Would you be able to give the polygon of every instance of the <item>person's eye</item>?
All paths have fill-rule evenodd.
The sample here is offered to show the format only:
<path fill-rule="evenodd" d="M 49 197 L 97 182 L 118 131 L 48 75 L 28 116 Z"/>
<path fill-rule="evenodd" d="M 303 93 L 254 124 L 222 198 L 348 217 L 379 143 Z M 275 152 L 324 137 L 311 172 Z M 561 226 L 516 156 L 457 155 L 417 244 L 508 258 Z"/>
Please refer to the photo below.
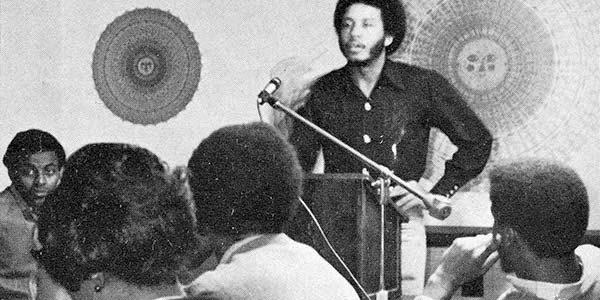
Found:
<path fill-rule="evenodd" d="M 44 173 L 49 176 L 56 174 L 58 171 L 57 169 L 53 168 L 49 168 L 45 170 Z"/>
<path fill-rule="evenodd" d="M 21 176 L 32 177 L 36 175 L 36 170 L 33 168 L 24 168 L 20 170 L 20 172 Z"/>

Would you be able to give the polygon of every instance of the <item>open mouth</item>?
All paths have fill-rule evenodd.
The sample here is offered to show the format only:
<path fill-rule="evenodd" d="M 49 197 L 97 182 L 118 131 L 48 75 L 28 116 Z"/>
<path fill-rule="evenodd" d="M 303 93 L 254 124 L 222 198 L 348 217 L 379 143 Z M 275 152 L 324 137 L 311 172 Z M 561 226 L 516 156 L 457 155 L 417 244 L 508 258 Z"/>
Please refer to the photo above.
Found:
<path fill-rule="evenodd" d="M 356 53 L 360 52 L 366 48 L 365 45 L 358 43 L 347 43 L 345 46 L 345 50 L 351 53 Z"/>
<path fill-rule="evenodd" d="M 49 192 L 47 190 L 43 189 L 35 189 L 33 190 L 34 194 L 39 195 L 45 195 Z"/>
<path fill-rule="evenodd" d="M 364 49 L 365 47 L 365 45 L 361 43 L 355 42 L 348 42 L 350 43 L 346 43 L 345 47 L 348 49 Z"/>

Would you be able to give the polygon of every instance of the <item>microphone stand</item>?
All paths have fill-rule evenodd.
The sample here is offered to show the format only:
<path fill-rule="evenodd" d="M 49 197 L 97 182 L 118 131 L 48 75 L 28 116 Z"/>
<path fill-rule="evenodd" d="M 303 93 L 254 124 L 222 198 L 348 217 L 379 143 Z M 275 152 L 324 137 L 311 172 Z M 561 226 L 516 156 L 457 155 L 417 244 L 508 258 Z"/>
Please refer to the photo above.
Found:
<path fill-rule="evenodd" d="M 391 181 L 395 182 L 403 188 L 423 201 L 431 216 L 442 220 L 449 216 L 451 212 L 451 207 L 449 202 L 435 197 L 429 197 L 421 192 L 413 188 L 406 182 L 397 176 L 388 168 L 375 162 L 365 155 L 351 147 L 331 134 L 300 115 L 296 112 L 283 104 L 277 99 L 268 94 L 266 95 L 259 95 L 258 103 L 262 105 L 266 102 L 270 104 L 273 108 L 280 110 L 309 127 L 318 133 L 336 144 L 370 167 L 378 171 L 380 175 L 375 185 L 380 189 L 380 200 L 379 202 L 381 215 L 380 226 L 380 257 L 379 290 L 375 295 L 377 300 L 388 300 L 388 292 L 385 288 L 385 274 L 384 269 L 385 247 L 385 205 L 390 204 L 396 208 L 398 208 L 394 202 L 390 201 L 389 190 Z"/>
<path fill-rule="evenodd" d="M 297 120 L 301 121 L 304 124 L 344 149 L 362 162 L 380 173 L 383 178 L 391 180 L 418 198 L 422 200 L 430 215 L 436 219 L 443 220 L 451 214 L 451 206 L 449 201 L 435 197 L 430 197 L 415 189 L 408 185 L 408 183 L 397 176 L 388 168 L 375 162 L 365 155 L 351 147 L 328 132 L 316 125 L 293 110 L 284 105 L 277 99 L 269 95 L 263 98 L 260 104 L 269 103 L 273 108 L 278 109 Z M 389 204 L 396 206 L 393 202 L 388 200 Z"/>

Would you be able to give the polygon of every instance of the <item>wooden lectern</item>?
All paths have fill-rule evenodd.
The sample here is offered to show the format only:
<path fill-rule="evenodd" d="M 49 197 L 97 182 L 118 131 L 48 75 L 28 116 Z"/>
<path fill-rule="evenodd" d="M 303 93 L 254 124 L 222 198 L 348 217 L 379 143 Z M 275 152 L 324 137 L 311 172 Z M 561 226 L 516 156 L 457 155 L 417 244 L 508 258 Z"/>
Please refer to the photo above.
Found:
<path fill-rule="evenodd" d="M 304 183 L 303 199 L 312 210 L 332 245 L 369 295 L 371 299 L 375 299 L 375 293 L 386 290 L 390 299 L 400 299 L 401 294 L 400 285 L 400 230 L 401 216 L 389 205 L 380 205 L 380 197 L 377 193 L 377 189 L 371 187 L 371 182 L 364 174 L 307 174 Z M 312 246 L 350 282 L 360 291 L 347 272 L 329 248 L 311 218 L 302 205 L 298 203 L 295 208 L 285 232 L 296 240 Z"/>

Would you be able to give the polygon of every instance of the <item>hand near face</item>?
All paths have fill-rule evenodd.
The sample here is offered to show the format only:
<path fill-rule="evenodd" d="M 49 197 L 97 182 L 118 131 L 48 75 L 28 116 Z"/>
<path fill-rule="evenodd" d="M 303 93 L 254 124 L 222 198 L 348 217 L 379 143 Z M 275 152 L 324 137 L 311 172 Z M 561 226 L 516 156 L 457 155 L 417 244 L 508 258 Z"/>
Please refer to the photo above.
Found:
<path fill-rule="evenodd" d="M 487 234 L 471 237 L 457 238 L 449 248 L 444 252 L 441 263 L 429 279 L 425 288 L 425 295 L 435 299 L 449 299 L 457 288 L 461 285 L 485 274 L 494 264 L 499 258 L 497 250 L 499 244 L 493 239 L 492 234 Z"/>

